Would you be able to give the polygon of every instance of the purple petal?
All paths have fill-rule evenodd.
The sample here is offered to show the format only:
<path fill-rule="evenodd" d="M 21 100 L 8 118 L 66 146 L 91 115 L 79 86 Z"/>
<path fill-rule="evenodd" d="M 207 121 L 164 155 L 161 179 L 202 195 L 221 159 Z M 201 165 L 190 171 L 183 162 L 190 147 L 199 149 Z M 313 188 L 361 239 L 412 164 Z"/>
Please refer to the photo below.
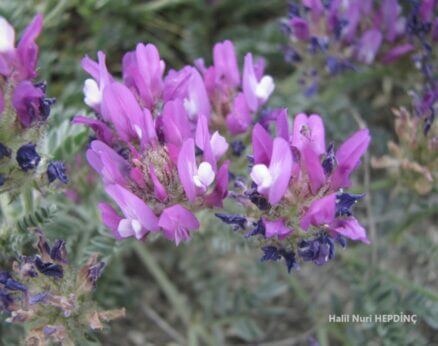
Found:
<path fill-rule="evenodd" d="M 163 229 L 165 237 L 173 241 L 178 245 L 182 241 L 186 240 L 190 238 L 190 231 L 193 231 L 199 228 L 200 224 L 192 212 L 178 204 L 171 207 L 165 209 L 162 213 L 159 220 L 159 226 Z"/>
<path fill-rule="evenodd" d="M 336 194 L 334 193 L 313 202 L 310 206 L 305 214 L 301 219 L 300 224 L 303 229 L 307 230 L 310 225 L 317 226 L 315 227 L 325 224 L 329 224 L 335 219 L 336 203 Z"/>
<path fill-rule="evenodd" d="M 183 186 L 184 190 L 189 201 L 193 203 L 196 198 L 196 188 L 194 183 L 193 178 L 197 171 L 195 155 L 194 140 L 190 138 L 184 142 L 182 147 L 179 153 L 178 160 L 178 171 L 179 177 Z"/>
<path fill-rule="evenodd" d="M 354 240 L 359 240 L 367 244 L 371 243 L 370 242 L 367 237 L 365 229 L 359 223 L 354 217 L 349 217 L 349 218 L 337 221 L 335 227 L 331 229 L 337 233 L 347 238 Z"/>
<path fill-rule="evenodd" d="M 91 143 L 90 148 L 86 153 L 87 159 L 90 164 L 103 178 L 105 183 L 116 183 L 125 186 L 128 184 L 126 177 L 129 171 L 129 166 L 127 161 L 110 147 L 103 142 L 96 140 Z"/>
<path fill-rule="evenodd" d="M 35 42 L 36 39 L 39 35 L 42 29 L 43 21 L 43 17 L 41 14 L 37 14 L 34 18 L 32 22 L 27 26 L 19 43 L 16 50 L 18 59 L 20 62 L 20 69 L 19 73 L 20 77 L 19 80 L 27 79 L 31 79 L 37 77 L 36 68 L 38 57 L 38 47 Z"/>
<path fill-rule="evenodd" d="M 304 165 L 305 165 L 311 188 L 312 195 L 316 195 L 319 190 L 324 184 L 326 179 L 322 165 L 319 157 L 313 150 L 310 146 L 305 146 L 302 152 L 302 158 Z"/>
<path fill-rule="evenodd" d="M 158 220 L 153 211 L 146 205 L 144 201 L 131 192 L 119 185 L 108 185 L 104 189 L 117 204 L 118 204 L 126 218 L 137 220 L 142 226 L 142 230 L 134 235 L 139 239 L 143 238 L 145 234 L 149 231 L 155 232 L 159 230 Z"/>
<path fill-rule="evenodd" d="M 297 114 L 294 119 L 293 128 L 292 146 L 296 147 L 301 151 L 306 145 L 310 145 L 314 152 L 318 155 L 324 154 L 326 150 L 325 145 L 325 131 L 323 122 L 320 116 L 315 114 L 308 117 L 303 113 Z"/>
<path fill-rule="evenodd" d="M 213 59 L 217 82 L 224 80 L 226 81 L 227 85 L 231 88 L 237 87 L 240 83 L 240 78 L 239 71 L 237 63 L 237 59 L 234 47 L 232 42 L 228 40 L 215 44 L 213 51 Z"/>
<path fill-rule="evenodd" d="M 308 24 L 306 20 L 302 18 L 298 17 L 294 17 L 289 21 L 289 25 L 295 38 L 301 41 L 306 41 L 308 40 L 310 36 Z"/>
<path fill-rule="evenodd" d="M 290 150 L 289 143 L 282 138 L 276 138 L 273 143 L 273 147 L 271 161 L 269 166 L 269 170 L 272 177 L 272 183 L 269 189 L 269 202 L 273 205 L 277 204 L 281 200 L 285 193 L 288 187 L 290 178 L 292 173 L 292 155 Z"/>
<path fill-rule="evenodd" d="M 288 235 L 292 233 L 292 230 L 288 228 L 285 224 L 283 219 L 276 220 L 274 221 L 270 221 L 264 218 L 263 222 L 265 226 L 265 234 L 266 238 L 270 238 L 276 236 L 277 236 L 279 240 L 281 240 L 285 239 Z"/>
<path fill-rule="evenodd" d="M 239 93 L 234 99 L 233 103 L 233 107 L 230 113 L 227 115 L 226 122 L 227 127 L 231 134 L 234 135 L 246 132 L 246 131 L 252 122 L 252 117 L 250 113 L 250 110 L 246 102 L 245 97 L 242 93 Z"/>
<path fill-rule="evenodd" d="M 371 139 L 368 129 L 363 129 L 356 132 L 350 137 L 340 146 L 335 155 L 337 163 L 337 166 L 331 177 L 331 181 L 332 189 L 336 190 L 340 188 L 348 188 L 351 184 L 349 178 L 350 174 L 356 169 L 360 162 L 360 159 L 367 149 Z"/>
<path fill-rule="evenodd" d="M 382 59 L 382 62 L 386 64 L 390 63 L 411 52 L 415 49 L 413 45 L 408 43 L 396 46 L 386 53 Z"/>
<path fill-rule="evenodd" d="M 116 240 L 121 240 L 122 238 L 119 233 L 117 229 L 120 221 L 122 218 L 114 209 L 110 204 L 106 203 L 99 203 L 98 207 L 100 211 L 103 222 L 111 231 Z"/>
<path fill-rule="evenodd" d="M 43 91 L 39 88 L 34 86 L 30 81 L 23 81 L 16 86 L 13 95 L 12 99 L 12 103 L 17 113 L 19 121 L 24 127 L 28 127 L 35 121 L 41 120 L 42 115 L 40 111 L 40 103 L 41 99 L 44 95 Z"/>
<path fill-rule="evenodd" d="M 363 34 L 358 45 L 358 50 L 357 54 L 358 56 L 358 60 L 366 64 L 371 64 L 374 60 L 383 39 L 380 31 L 376 29 L 370 29 Z"/>
<path fill-rule="evenodd" d="M 290 139 L 288 116 L 287 109 L 280 109 L 279 113 L 277 114 L 276 127 L 277 132 L 277 136 L 281 137 L 287 141 L 288 143 Z"/>
<path fill-rule="evenodd" d="M 273 145 L 273 141 L 270 135 L 260 124 L 255 124 L 252 135 L 253 152 L 254 156 L 254 162 L 257 164 L 263 164 L 267 165 L 270 163 L 271 159 Z"/>
<path fill-rule="evenodd" d="M 230 161 L 225 161 L 219 170 L 216 176 L 216 184 L 213 192 L 206 196 L 204 200 L 207 206 L 210 207 L 223 208 L 223 199 L 227 196 L 228 192 L 229 172 L 228 173 Z"/>
<path fill-rule="evenodd" d="M 109 145 L 111 145 L 113 141 L 113 135 L 112 131 L 105 123 L 101 121 L 96 119 L 92 119 L 84 116 L 75 116 L 73 119 L 72 123 L 75 124 L 83 124 L 92 128 L 96 135 L 97 139 L 98 139 Z"/>

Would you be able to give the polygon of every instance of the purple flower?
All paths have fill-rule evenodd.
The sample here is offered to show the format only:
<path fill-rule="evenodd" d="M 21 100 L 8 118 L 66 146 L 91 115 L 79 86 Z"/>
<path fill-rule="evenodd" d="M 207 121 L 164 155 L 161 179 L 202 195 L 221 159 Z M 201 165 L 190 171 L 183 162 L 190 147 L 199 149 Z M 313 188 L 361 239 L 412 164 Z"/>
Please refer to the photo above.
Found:
<path fill-rule="evenodd" d="M 118 205 L 121 209 L 124 215 L 124 218 L 120 219 L 117 228 L 118 234 L 123 238 L 134 236 L 138 239 L 141 239 L 150 232 L 156 232 L 159 230 L 158 223 L 158 219 L 153 212 L 141 199 L 131 192 L 119 185 L 114 184 L 105 186 L 105 190 L 108 194 Z"/>
<path fill-rule="evenodd" d="M 357 168 L 360 162 L 360 159 L 367 149 L 371 139 L 368 129 L 363 129 L 356 132 L 343 143 L 336 152 L 336 158 L 337 166 L 333 172 L 331 179 L 331 185 L 333 190 L 336 190 L 340 188 L 346 188 L 350 187 L 351 183 L 349 179 L 350 174 Z"/>
<path fill-rule="evenodd" d="M 41 111 L 41 100 L 43 99 L 44 95 L 43 91 L 39 88 L 35 86 L 29 81 L 24 81 L 16 86 L 12 99 L 12 103 L 17 113 L 18 118 L 23 127 L 29 127 L 34 121 L 44 120 L 43 114 Z"/>
<path fill-rule="evenodd" d="M 303 41 L 307 41 L 308 40 L 310 36 L 308 24 L 306 20 L 302 18 L 298 17 L 294 17 L 289 21 L 289 25 L 291 29 L 293 35 L 299 40 Z"/>
<path fill-rule="evenodd" d="M 16 160 L 20 167 L 24 172 L 34 169 L 37 167 L 41 159 L 40 155 L 36 152 L 36 145 L 35 145 L 31 143 L 21 146 L 18 150 L 16 156 Z"/>
<path fill-rule="evenodd" d="M 165 65 L 164 61 L 160 59 L 159 53 L 156 47 L 152 44 L 145 45 L 141 43 L 139 43 L 136 48 L 135 52 L 126 53 L 123 59 L 123 76 L 125 83 L 129 88 L 133 88 L 140 96 L 142 100 L 149 109 L 153 108 L 163 92 L 163 81 L 162 81 Z"/>
<path fill-rule="evenodd" d="M 48 165 L 47 171 L 47 175 L 49 183 L 51 183 L 57 179 L 61 181 L 62 183 L 67 184 L 68 182 L 68 178 L 66 174 L 66 169 L 64 163 L 60 161 L 50 161 Z"/>
<path fill-rule="evenodd" d="M 72 122 L 74 124 L 83 124 L 90 127 L 95 133 L 97 139 L 109 145 L 111 145 L 114 139 L 114 136 L 111 129 L 106 125 L 103 121 L 89 118 L 84 116 L 75 116 Z"/>
<path fill-rule="evenodd" d="M 225 41 L 218 43 L 214 46 L 213 53 L 213 58 L 215 74 L 216 82 L 218 84 L 224 83 L 226 85 L 230 88 L 236 88 L 240 83 L 240 76 L 238 67 L 237 63 L 237 59 L 233 43 L 229 40 L 225 40 Z"/>
<path fill-rule="evenodd" d="M 243 75 L 243 91 L 247 103 L 249 108 L 252 112 L 256 112 L 260 106 L 264 104 L 269 98 L 275 87 L 272 77 L 267 75 L 263 76 L 257 76 L 261 74 L 257 72 L 256 67 L 253 62 L 252 54 L 248 53 L 245 57 Z"/>
<path fill-rule="evenodd" d="M 380 31 L 376 29 L 370 29 L 364 33 L 359 42 L 358 48 L 357 55 L 358 60 L 366 64 L 371 64 L 374 60 L 382 42 L 382 35 Z"/>
<path fill-rule="evenodd" d="M 304 146 L 309 146 L 317 156 L 321 155 L 326 152 L 325 143 L 325 131 L 323 123 L 321 118 L 319 115 L 313 114 L 308 117 L 305 113 L 300 113 L 295 116 L 293 124 L 293 133 L 291 145 L 295 147 L 299 150 L 303 150 Z"/>
<path fill-rule="evenodd" d="M 238 134 L 245 133 L 251 124 L 253 119 L 252 118 L 251 112 L 247 104 L 244 93 L 239 93 L 234 99 L 232 111 L 229 113 L 226 119 L 226 124 L 229 131 L 233 136 Z"/>
<path fill-rule="evenodd" d="M 253 167 L 250 175 L 252 179 L 257 186 L 257 191 L 262 194 L 268 197 L 269 202 L 274 205 L 278 203 L 283 197 L 288 187 L 292 171 L 292 155 L 288 143 L 282 138 L 278 137 L 274 139 L 270 160 L 269 167 L 262 163 L 258 163 Z"/>
<path fill-rule="evenodd" d="M 118 227 L 120 222 L 123 218 L 116 212 L 112 206 L 107 203 L 99 203 L 98 207 L 100 211 L 103 222 L 111 231 L 113 236 L 118 240 L 121 240 L 122 238 L 118 231 Z"/>
<path fill-rule="evenodd" d="M 195 216 L 194 216 L 192 212 L 177 204 L 164 210 L 161 215 L 158 224 L 163 230 L 165 235 L 167 239 L 174 241 L 178 246 L 181 241 L 188 240 L 190 237 L 190 232 L 195 230 L 199 228 L 199 223 Z"/>
<path fill-rule="evenodd" d="M 277 236 L 279 240 L 282 240 L 292 233 L 292 230 L 286 226 L 284 221 L 283 219 L 279 219 L 274 221 L 270 221 L 266 219 L 262 219 L 265 227 L 265 234 L 266 238 L 270 238 L 276 236 Z"/>

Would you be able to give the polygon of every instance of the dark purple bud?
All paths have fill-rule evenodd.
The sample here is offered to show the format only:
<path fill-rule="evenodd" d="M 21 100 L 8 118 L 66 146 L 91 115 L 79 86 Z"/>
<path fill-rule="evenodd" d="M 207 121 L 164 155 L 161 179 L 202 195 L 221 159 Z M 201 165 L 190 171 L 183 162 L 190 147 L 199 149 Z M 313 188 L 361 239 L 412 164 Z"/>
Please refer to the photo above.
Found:
<path fill-rule="evenodd" d="M 26 172 L 37 167 L 41 159 L 39 155 L 36 151 L 36 145 L 35 145 L 31 143 L 21 146 L 18 150 L 16 156 L 16 160 L 18 163 L 21 169 Z"/>
<path fill-rule="evenodd" d="M 38 271 L 47 276 L 58 278 L 63 278 L 63 269 L 61 265 L 56 264 L 48 262 L 44 263 L 39 256 L 36 256 L 35 260 L 35 264 L 38 270 Z"/>
<path fill-rule="evenodd" d="M 273 246 L 265 246 L 261 248 L 264 253 L 264 254 L 260 260 L 262 261 L 262 262 L 271 260 L 273 261 L 277 261 L 281 259 L 281 256 L 277 247 Z"/>
<path fill-rule="evenodd" d="M 432 109 L 431 115 L 426 118 L 424 122 L 423 131 L 424 135 L 427 135 L 431 128 L 434 121 L 435 115 L 435 113 Z"/>
<path fill-rule="evenodd" d="M 0 311 L 4 310 L 8 310 L 9 306 L 14 303 L 13 298 L 9 293 L 4 290 L 0 289 Z"/>
<path fill-rule="evenodd" d="M 296 260 L 295 253 L 292 251 L 288 251 L 284 249 L 280 249 L 279 253 L 284 259 L 289 274 L 293 268 L 298 269 L 299 269 L 299 265 Z"/>
<path fill-rule="evenodd" d="M 49 116 L 51 111 L 51 107 L 56 103 L 56 99 L 54 98 L 48 98 L 42 97 L 44 98 L 40 98 L 39 103 L 39 109 L 41 116 L 42 120 L 46 120 Z"/>
<path fill-rule="evenodd" d="M 3 186 L 5 181 L 5 178 L 3 174 L 0 174 L 0 186 Z"/>
<path fill-rule="evenodd" d="M 17 281 L 13 279 L 9 272 L 0 272 L 0 283 L 4 285 L 6 289 L 13 290 L 25 291 L 27 290 L 26 286 Z"/>
<path fill-rule="evenodd" d="M 11 156 L 12 150 L 7 147 L 4 144 L 0 143 L 0 160 L 1 160 L 7 157 L 10 158 Z"/>
<path fill-rule="evenodd" d="M 241 140 L 236 140 L 231 142 L 231 146 L 233 155 L 237 156 L 241 156 L 241 155 L 245 149 L 245 146 Z"/>
<path fill-rule="evenodd" d="M 63 263 L 67 263 L 67 254 L 65 246 L 65 241 L 61 240 L 56 240 L 51 249 L 50 253 L 50 257 L 55 261 L 61 262 Z"/>
<path fill-rule="evenodd" d="M 271 207 L 268 201 L 264 196 L 257 192 L 257 190 L 253 189 L 249 195 L 249 200 L 261 210 L 267 210 Z"/>
<path fill-rule="evenodd" d="M 263 236 L 265 236 L 265 227 L 263 222 L 261 219 L 255 224 L 255 228 L 250 231 L 243 236 L 246 238 L 250 238 L 248 237 L 254 236 L 259 234 Z"/>
<path fill-rule="evenodd" d="M 326 263 L 330 260 L 334 258 L 334 243 L 332 238 L 325 234 L 321 234 L 321 235 L 315 238 L 311 239 L 305 239 L 301 240 L 298 244 L 298 255 L 305 261 L 312 261 L 318 265 L 322 265 Z"/>
<path fill-rule="evenodd" d="M 64 163 L 61 161 L 52 161 L 48 164 L 47 173 L 49 183 L 51 183 L 57 179 L 61 181 L 62 183 L 67 184 L 68 182 L 68 178 L 66 174 L 66 169 Z"/>
<path fill-rule="evenodd" d="M 363 194 L 354 194 L 344 193 L 340 193 L 336 195 L 336 217 L 343 216 L 351 216 L 352 214 L 351 208 L 357 203 L 357 201 L 362 199 L 365 195 Z"/>
<path fill-rule="evenodd" d="M 246 218 L 242 216 L 233 214 L 229 214 L 215 213 L 215 216 L 220 219 L 220 220 L 226 224 L 232 225 L 234 226 L 236 230 L 240 228 L 241 229 L 245 229 L 247 222 Z"/>
<path fill-rule="evenodd" d="M 41 82 L 34 83 L 34 86 L 42 90 L 44 94 L 46 93 L 47 89 L 47 83 L 45 81 L 41 81 Z"/>
<path fill-rule="evenodd" d="M 340 235 L 339 235 L 335 237 L 335 241 L 339 243 L 342 248 L 345 248 L 347 245 L 347 239 L 344 237 Z"/>
<path fill-rule="evenodd" d="M 99 278 L 101 275 L 105 266 L 105 262 L 101 261 L 97 263 L 89 268 L 88 275 L 88 279 L 91 284 L 92 284 L 93 288 L 96 287 L 96 283 Z"/>
<path fill-rule="evenodd" d="M 288 16 L 289 18 L 298 17 L 300 16 L 300 6 L 297 4 L 290 1 L 289 3 L 288 1 Z"/>
<path fill-rule="evenodd" d="M 30 296 L 29 299 L 29 304 L 31 305 L 39 303 L 44 302 L 47 297 L 49 293 L 47 290 L 46 292 L 42 292 L 38 294 Z"/>
<path fill-rule="evenodd" d="M 330 175 L 332 172 L 336 164 L 336 159 L 335 157 L 334 144 L 332 143 L 328 146 L 327 151 L 325 158 L 322 163 L 322 166 L 326 175 Z"/>

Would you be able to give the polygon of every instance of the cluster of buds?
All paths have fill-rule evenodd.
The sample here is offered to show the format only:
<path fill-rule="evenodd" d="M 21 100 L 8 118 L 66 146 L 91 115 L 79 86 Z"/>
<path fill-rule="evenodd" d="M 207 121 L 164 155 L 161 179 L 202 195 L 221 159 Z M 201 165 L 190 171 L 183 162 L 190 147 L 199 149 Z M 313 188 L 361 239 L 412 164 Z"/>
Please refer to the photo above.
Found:
<path fill-rule="evenodd" d="M 283 26 L 290 42 L 285 49 L 286 59 L 293 63 L 311 63 L 306 74 L 310 76 L 310 85 L 306 92 L 310 94 L 316 91 L 318 83 L 318 67 L 324 67 L 329 75 L 333 75 L 349 70 L 356 70 L 359 65 L 369 65 L 377 61 L 386 64 L 393 62 L 401 57 L 418 50 L 412 36 L 420 33 L 423 36 L 429 33 L 433 41 L 438 41 L 438 18 L 434 17 L 435 0 L 412 0 L 413 5 L 404 7 L 396 0 L 385 0 L 377 2 L 371 0 L 357 1 L 342 1 L 302 0 L 301 4 L 291 3 L 289 7 L 289 17 L 285 22 Z M 319 66 L 315 66 L 315 61 L 318 61 Z"/>
<path fill-rule="evenodd" d="M 343 190 L 351 186 L 350 175 L 359 165 L 361 157 L 366 151 L 371 139 L 367 129 L 358 130 L 335 150 L 333 143 L 326 148 L 324 126 L 320 116 L 301 114 L 295 116 L 292 133 L 290 133 L 287 112 L 284 110 L 278 114 L 276 121 L 276 135 L 274 139 L 269 132 L 259 124 L 255 125 L 252 134 L 253 155 L 249 157 L 250 169 L 250 180 L 238 177 L 234 182 L 236 190 L 229 194 L 246 209 L 243 215 L 216 214 L 223 222 L 233 225 L 234 229 L 244 231 L 247 238 L 257 238 L 264 253 L 262 260 L 275 260 L 284 259 L 289 271 L 298 267 L 300 261 L 311 261 L 318 265 L 322 265 L 334 257 L 335 241 L 345 246 L 347 238 L 368 243 L 366 232 L 353 215 L 352 206 L 365 195 L 349 194 Z"/>
<path fill-rule="evenodd" d="M 126 54 L 123 59 L 123 83 L 115 80 L 106 67 L 104 53 L 99 52 L 97 62 L 85 56 L 81 65 L 93 78 L 86 80 L 84 85 L 85 103 L 95 111 L 96 119 L 83 116 L 75 116 L 74 123 L 87 125 L 94 130 L 96 139 L 91 142 L 87 155 L 88 162 L 102 177 L 106 191 L 121 210 L 122 216 L 108 203 L 99 204 L 103 220 L 117 239 L 132 237 L 141 239 L 151 233 L 163 232 L 164 236 L 177 244 L 190 237 L 191 232 L 199 228 L 199 222 L 193 212 L 206 208 L 220 207 L 228 192 L 229 162 L 225 157 L 229 146 L 226 139 L 218 132 L 227 130 L 234 135 L 247 132 L 262 106 L 268 99 L 275 87 L 272 77 L 263 75 L 264 67 L 263 59 L 254 63 L 251 53 L 246 55 L 241 79 L 233 43 L 225 41 L 214 46 L 214 65 L 207 68 L 201 59 L 196 61 L 196 67 L 186 66 L 178 71 L 170 69 L 164 77 L 165 64 L 155 46 L 151 44 L 138 44 L 135 50 Z"/>
<path fill-rule="evenodd" d="M 49 162 L 40 156 L 37 149 L 44 132 L 47 119 L 50 114 L 51 107 L 56 100 L 46 97 L 46 84 L 42 82 L 33 82 L 37 76 L 38 47 L 35 42 L 42 29 L 42 15 L 37 15 L 25 30 L 19 42 L 15 48 L 15 32 L 13 28 L 4 18 L 0 16 L 0 192 L 11 191 L 17 189 L 32 178 L 49 184 L 57 178 L 64 183 L 68 181 L 63 163 L 58 161 Z"/>
<path fill-rule="evenodd" d="M 39 254 L 32 256 L 19 256 L 19 260 L 13 263 L 13 271 L 0 271 L 0 311 L 10 316 L 5 321 L 12 323 L 25 324 L 27 327 L 26 345 L 44 345 L 54 342 L 64 345 L 73 345 L 80 331 L 83 335 L 88 330 L 102 329 L 105 322 L 124 316 L 124 310 L 99 311 L 93 302 L 90 296 L 104 267 L 104 263 L 97 260 L 97 256 L 92 256 L 84 266 L 78 270 L 68 264 L 64 240 L 57 240 L 50 246 L 41 230 L 35 230 L 38 237 L 37 247 Z"/>
<path fill-rule="evenodd" d="M 438 179 L 438 129 L 435 123 L 426 136 L 422 135 L 420 118 L 411 114 L 406 108 L 402 108 L 393 110 L 395 117 L 395 129 L 398 139 L 398 143 L 391 141 L 388 144 L 389 155 L 378 158 L 373 158 L 371 164 L 375 168 L 388 170 L 400 187 L 412 189 L 421 195 L 429 194 L 435 186 Z"/>

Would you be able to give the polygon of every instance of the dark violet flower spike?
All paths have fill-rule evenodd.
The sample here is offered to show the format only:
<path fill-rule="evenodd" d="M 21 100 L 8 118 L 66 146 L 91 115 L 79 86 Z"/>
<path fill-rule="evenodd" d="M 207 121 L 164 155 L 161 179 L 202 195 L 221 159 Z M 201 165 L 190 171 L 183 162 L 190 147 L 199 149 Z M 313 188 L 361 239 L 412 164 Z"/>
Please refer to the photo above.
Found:
<path fill-rule="evenodd" d="M 273 246 L 265 246 L 261 248 L 264 253 L 264 254 L 260 260 L 262 261 L 262 262 L 271 260 L 273 261 L 277 261 L 281 259 L 281 256 L 277 247 Z"/>
<path fill-rule="evenodd" d="M 41 159 L 40 155 L 36 152 L 36 145 L 30 143 L 22 146 L 18 149 L 16 156 L 16 160 L 18 163 L 21 169 L 26 172 L 33 169 L 37 167 Z"/>
<path fill-rule="evenodd" d="M 336 164 L 335 152 L 333 143 L 332 143 L 328 146 L 327 151 L 325 158 L 322 163 L 323 168 L 326 175 L 330 175 L 334 168 Z"/>
<path fill-rule="evenodd" d="M 9 306 L 13 304 L 14 301 L 13 298 L 7 291 L 0 289 L 0 312 L 3 310 L 8 310 Z"/>
<path fill-rule="evenodd" d="M 94 289 L 96 287 L 96 283 L 99 278 L 101 275 L 106 264 L 102 261 L 101 261 L 99 262 L 98 262 L 89 268 L 88 275 L 88 279 Z"/>
<path fill-rule="evenodd" d="M 239 215 L 231 214 L 215 213 L 215 216 L 221 220 L 223 222 L 227 224 L 232 225 L 236 227 L 236 229 L 244 229 L 246 228 L 247 220 L 245 217 Z"/>
<path fill-rule="evenodd" d="M 250 238 L 248 237 L 254 236 L 259 234 L 263 236 L 265 236 L 265 232 L 266 230 L 263 222 L 261 218 L 255 225 L 255 228 L 250 231 L 243 236 L 246 238 Z"/>
<path fill-rule="evenodd" d="M 249 194 L 249 198 L 253 204 L 254 204 L 261 210 L 267 210 L 271 207 L 268 200 L 264 196 L 259 193 L 258 193 L 256 189 L 255 189 Z"/>
<path fill-rule="evenodd" d="M 11 276 L 9 272 L 3 271 L 5 272 L 0 272 L 0 283 L 4 285 L 5 285 L 8 279 L 12 277 Z"/>
<path fill-rule="evenodd" d="M 42 97 L 44 98 L 40 98 L 40 101 L 39 110 L 41 114 L 41 118 L 44 120 L 48 118 L 50 114 L 52 105 L 53 105 L 56 103 L 56 99 L 54 98 L 48 98 Z"/>
<path fill-rule="evenodd" d="M 284 258 L 285 262 L 288 272 L 289 274 L 295 267 L 295 269 L 299 269 L 299 265 L 296 260 L 295 253 L 292 251 L 288 251 L 284 249 L 281 249 L 280 252 L 281 256 Z"/>
<path fill-rule="evenodd" d="M 343 216 L 351 216 L 352 214 L 351 208 L 357 203 L 357 201 L 362 199 L 365 195 L 366 194 L 353 194 L 345 193 L 343 192 L 336 195 L 336 217 Z"/>
<path fill-rule="evenodd" d="M 29 297 L 29 304 L 31 305 L 44 302 L 47 297 L 48 297 L 49 293 L 50 292 L 46 291 L 44 292 L 43 292 L 33 295 Z"/>
<path fill-rule="evenodd" d="M 40 271 L 44 275 L 56 278 L 63 278 L 64 271 L 61 265 L 56 264 L 48 262 L 43 262 L 39 256 L 35 256 L 35 264 L 39 272 Z"/>
<path fill-rule="evenodd" d="M 236 140 L 232 142 L 231 143 L 231 147 L 233 155 L 237 156 L 241 156 L 241 155 L 245 149 L 245 146 L 241 140 Z"/>
<path fill-rule="evenodd" d="M 7 147 L 4 144 L 0 143 L 0 160 L 1 160 L 7 157 L 8 158 L 12 157 L 11 156 L 12 150 Z"/>
<path fill-rule="evenodd" d="M 0 283 L 4 285 L 6 289 L 16 291 L 21 291 L 25 292 L 27 290 L 26 286 L 17 281 L 13 279 L 9 272 L 0 272 Z"/>
<path fill-rule="evenodd" d="M 67 254 L 65 246 L 65 241 L 63 240 L 56 240 L 51 249 L 50 253 L 50 257 L 55 261 L 61 262 L 63 263 L 67 263 Z"/>
<path fill-rule="evenodd" d="M 334 258 L 334 243 L 332 238 L 325 234 L 321 234 L 321 235 L 315 238 L 311 239 L 304 239 L 299 242 L 298 247 L 298 255 L 305 261 L 313 261 L 315 264 L 320 265 L 327 263 L 330 260 Z"/>
<path fill-rule="evenodd" d="M 47 175 L 49 183 L 51 183 L 57 179 L 61 181 L 62 183 L 67 184 L 69 180 L 66 174 L 66 170 L 65 165 L 62 161 L 51 161 L 48 165 L 47 171 Z"/>

